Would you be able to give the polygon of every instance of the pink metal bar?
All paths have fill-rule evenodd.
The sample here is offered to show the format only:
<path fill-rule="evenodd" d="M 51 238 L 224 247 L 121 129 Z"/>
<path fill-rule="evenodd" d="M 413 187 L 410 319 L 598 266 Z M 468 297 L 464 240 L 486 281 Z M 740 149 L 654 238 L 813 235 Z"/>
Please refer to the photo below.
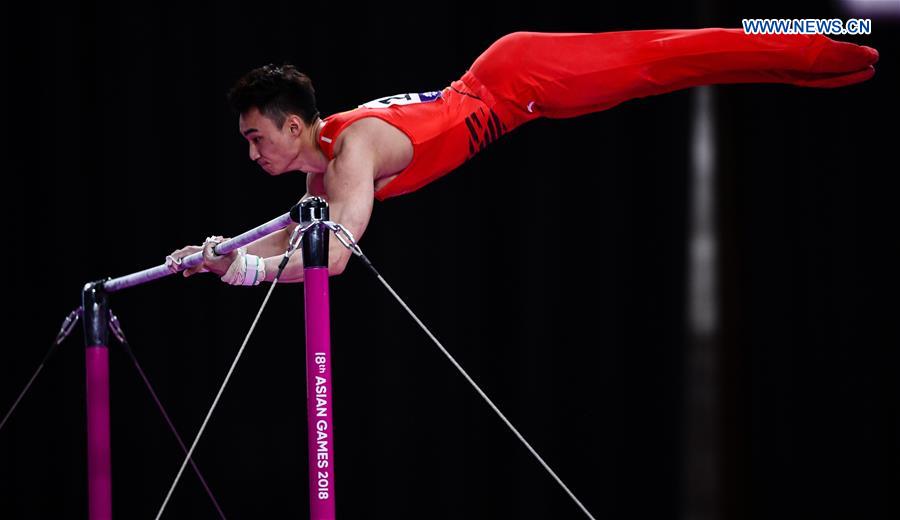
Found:
<path fill-rule="evenodd" d="M 86 347 L 87 447 L 88 473 L 89 520 L 108 520 L 112 518 L 112 511 L 110 433 L 108 348 L 104 345 L 95 345 Z"/>
<path fill-rule="evenodd" d="M 86 404 L 87 426 L 88 502 L 90 520 L 107 520 L 112 519 L 110 423 L 108 328 L 107 312 L 108 308 L 107 296 L 102 287 L 102 282 L 93 282 L 85 285 L 82 294 L 83 320 L 85 335 Z"/>

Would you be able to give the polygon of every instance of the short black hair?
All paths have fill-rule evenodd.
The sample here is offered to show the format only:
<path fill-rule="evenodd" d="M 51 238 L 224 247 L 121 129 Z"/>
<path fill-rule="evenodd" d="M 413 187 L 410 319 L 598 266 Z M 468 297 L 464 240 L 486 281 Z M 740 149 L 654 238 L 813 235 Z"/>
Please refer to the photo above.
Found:
<path fill-rule="evenodd" d="M 296 114 L 309 126 L 320 116 L 316 106 L 315 92 L 310 78 L 290 64 L 279 66 L 269 64 L 252 70 L 239 79 L 228 93 L 228 101 L 238 113 L 242 114 L 254 107 L 258 109 L 262 115 L 269 117 L 279 127 L 283 125 L 285 120 L 289 114 Z"/>

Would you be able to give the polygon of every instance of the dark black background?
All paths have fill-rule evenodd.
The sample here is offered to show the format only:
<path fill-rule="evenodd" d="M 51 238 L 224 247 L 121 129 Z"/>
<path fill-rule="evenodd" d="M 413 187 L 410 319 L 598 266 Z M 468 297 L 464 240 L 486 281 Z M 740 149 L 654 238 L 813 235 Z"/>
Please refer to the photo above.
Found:
<path fill-rule="evenodd" d="M 302 173 L 270 178 L 251 163 L 223 94 L 243 72 L 268 62 L 292 62 L 313 78 L 323 116 L 391 93 L 439 90 L 460 76 L 490 43 L 512 30 L 591 32 L 656 28 L 737 27 L 748 17 L 848 18 L 833 4 L 744 1 L 712 5 L 706 18 L 693 3 L 468 2 L 348 4 L 297 1 L 235 4 L 146 2 L 19 5 L 4 16 L 3 160 L 6 300 L 0 379 L 0 413 L 4 413 L 53 340 L 63 316 L 79 305 L 84 282 L 159 265 L 170 251 L 214 234 L 232 236 L 286 212 L 306 190 Z M 681 516 L 684 479 L 684 376 L 691 91 L 680 91 L 570 120 L 539 120 L 511 133 L 453 173 L 413 194 L 378 203 L 361 245 L 375 265 L 598 518 L 675 518 Z M 834 38 L 874 46 L 882 54 L 873 80 L 841 89 L 807 89 L 784 85 L 716 86 L 723 268 L 723 514 L 725 518 L 898 518 L 898 410 L 895 254 L 898 55 L 897 23 L 875 20 L 872 35 Z M 332 279 L 337 501 L 342 518 L 582 518 L 581 514 L 366 269 L 354 259 L 344 274 Z M 303 518 L 307 513 L 302 284 L 279 285 L 196 452 L 196 459 L 230 518 Z M 140 360 L 184 436 L 192 439 L 269 286 L 228 287 L 210 274 L 185 280 L 177 276 L 117 294 L 110 300 Z M 0 437 L 0 518 L 87 518 L 83 340 L 79 326 L 48 365 Z M 114 510 L 118 518 L 150 518 L 156 513 L 182 457 L 126 355 L 112 341 L 111 370 Z M 185 473 L 165 518 L 216 518 L 193 474 Z"/>

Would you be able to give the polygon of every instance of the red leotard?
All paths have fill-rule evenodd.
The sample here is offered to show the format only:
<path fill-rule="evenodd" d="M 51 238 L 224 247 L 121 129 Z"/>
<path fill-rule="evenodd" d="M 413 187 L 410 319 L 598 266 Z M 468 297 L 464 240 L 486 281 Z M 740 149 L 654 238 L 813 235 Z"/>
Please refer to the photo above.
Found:
<path fill-rule="evenodd" d="M 830 39 L 822 35 L 747 35 L 740 29 L 709 28 L 680 30 L 648 30 L 599 33 L 553 33 L 517 32 L 503 36 L 482 53 L 461 78 L 439 92 L 390 96 L 325 118 L 318 145 L 329 159 L 333 159 L 333 144 L 344 127 L 363 117 L 378 117 L 397 127 L 411 139 L 415 152 L 411 163 L 374 195 L 380 200 L 412 192 L 448 173 L 501 136 L 519 126 L 538 117 L 569 118 L 610 108 L 628 100 L 701 85 L 736 83 L 784 83 L 808 87 L 831 88 L 860 82 L 871 78 L 879 55 L 875 49 Z"/>

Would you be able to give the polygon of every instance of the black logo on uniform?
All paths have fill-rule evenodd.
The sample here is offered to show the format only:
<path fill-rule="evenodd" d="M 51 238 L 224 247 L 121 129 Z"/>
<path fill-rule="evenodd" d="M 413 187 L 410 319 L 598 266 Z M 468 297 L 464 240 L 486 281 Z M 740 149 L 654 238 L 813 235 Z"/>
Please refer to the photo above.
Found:
<path fill-rule="evenodd" d="M 472 112 L 465 120 L 467 126 L 470 134 L 469 139 L 469 157 L 481 151 L 500 137 L 506 133 L 507 129 L 493 110 L 489 108 L 489 114 L 486 115 L 483 108 L 479 107 L 478 111 Z"/>

